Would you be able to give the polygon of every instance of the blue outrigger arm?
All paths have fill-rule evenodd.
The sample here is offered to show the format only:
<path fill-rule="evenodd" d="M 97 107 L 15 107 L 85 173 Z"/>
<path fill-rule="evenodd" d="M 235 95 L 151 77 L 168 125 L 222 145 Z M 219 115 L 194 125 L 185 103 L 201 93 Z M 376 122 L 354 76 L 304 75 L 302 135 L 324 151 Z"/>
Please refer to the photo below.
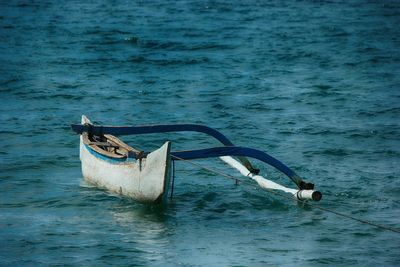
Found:
<path fill-rule="evenodd" d="M 176 132 L 191 131 L 204 133 L 213 137 L 219 141 L 225 146 L 234 146 L 234 144 L 225 136 L 220 132 L 212 128 L 203 125 L 191 124 L 183 124 L 161 125 L 137 126 L 96 126 L 92 125 L 72 124 L 71 127 L 75 132 L 80 134 L 85 131 L 95 135 L 101 135 L 105 134 L 118 135 L 146 134 L 159 133 Z M 247 169 L 251 172 L 255 174 L 259 174 L 259 169 L 254 168 L 248 160 L 244 157 L 237 157 Z"/>
<path fill-rule="evenodd" d="M 255 149 L 244 147 L 237 147 L 220 132 L 212 128 L 206 126 L 193 124 L 158 125 L 148 126 L 100 126 L 76 124 L 72 124 L 71 127 L 76 133 L 81 134 L 84 132 L 95 135 L 101 135 L 105 134 L 118 135 L 145 134 L 188 131 L 202 132 L 215 138 L 226 146 L 206 149 L 183 151 L 171 152 L 171 156 L 179 160 L 186 160 L 203 158 L 227 156 L 237 156 L 250 172 L 258 174 L 259 170 L 252 167 L 250 163 L 245 157 L 251 157 L 264 162 L 274 167 L 286 175 L 301 189 L 305 189 L 309 190 L 314 188 L 314 184 L 305 182 L 292 170 L 284 164 L 278 160 L 264 152 Z"/>
<path fill-rule="evenodd" d="M 205 158 L 214 157 L 233 156 L 237 157 L 242 156 L 254 158 L 259 160 L 272 166 L 283 173 L 291 179 L 300 189 L 313 189 L 313 186 L 310 188 L 311 184 L 305 182 L 292 170 L 284 164 L 278 160 L 264 152 L 254 149 L 246 147 L 240 147 L 232 146 L 230 147 L 216 147 L 212 148 L 195 150 L 181 151 L 171 152 L 171 156 L 175 159 L 181 160 L 179 159 L 187 160 Z"/>

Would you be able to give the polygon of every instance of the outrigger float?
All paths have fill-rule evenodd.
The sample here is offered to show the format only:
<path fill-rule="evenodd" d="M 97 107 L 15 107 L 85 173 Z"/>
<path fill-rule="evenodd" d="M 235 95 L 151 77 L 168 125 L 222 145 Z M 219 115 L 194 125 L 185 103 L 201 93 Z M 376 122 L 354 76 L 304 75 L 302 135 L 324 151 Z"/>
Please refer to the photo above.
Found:
<path fill-rule="evenodd" d="M 323 195 L 318 191 L 314 191 L 314 184 L 303 181 L 295 172 L 278 160 L 264 152 L 250 148 L 236 146 L 220 132 L 207 126 L 192 124 L 157 125 L 145 126 L 103 126 L 93 125 L 87 117 L 83 115 L 80 124 L 71 124 L 72 129 L 80 136 L 80 155 L 83 177 L 89 182 L 107 190 L 129 197 L 141 202 L 150 203 L 166 202 L 168 193 L 171 186 L 171 178 L 172 160 L 190 160 L 204 158 L 218 157 L 245 176 L 249 177 L 257 182 L 259 186 L 267 190 L 279 190 L 291 194 L 299 200 L 310 200 L 319 201 Z M 221 142 L 224 146 L 205 149 L 182 151 L 171 151 L 171 141 L 166 142 L 155 151 L 147 152 L 131 147 L 116 137 L 120 135 L 131 135 L 172 132 L 182 132 L 184 131 L 193 131 L 208 134 Z M 272 166 L 286 175 L 295 183 L 297 189 L 288 188 L 267 179 L 259 175 L 259 169 L 254 168 L 246 157 L 254 158 Z"/>

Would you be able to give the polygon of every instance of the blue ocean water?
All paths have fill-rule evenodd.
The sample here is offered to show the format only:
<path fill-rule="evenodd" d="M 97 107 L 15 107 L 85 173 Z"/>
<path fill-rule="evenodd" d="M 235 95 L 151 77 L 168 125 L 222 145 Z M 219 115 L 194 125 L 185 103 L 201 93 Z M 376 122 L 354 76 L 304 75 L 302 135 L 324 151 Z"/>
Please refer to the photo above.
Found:
<path fill-rule="evenodd" d="M 283 161 L 324 193 L 320 206 L 399 229 L 400 221 L 400 3 L 394 1 L 114 1 L 0 1 L 0 8 L 0 193 L 0 265 L 20 266 L 65 265 L 198 266 L 395 266 L 399 264 L 400 236 L 279 197 L 245 184 L 236 186 L 232 181 L 185 163 L 178 162 L 174 197 L 165 208 L 148 206 L 96 189 L 82 180 L 78 150 L 78 137 L 69 128 L 69 123 L 78 123 L 83 113 L 97 123 L 120 125 L 168 123 L 200 123 L 214 127 L 226 134 L 235 144 L 263 150 Z M 216 142 L 200 134 L 169 134 L 122 138 L 130 144 L 149 151 L 172 139 L 174 150 L 215 146 Z M 286 177 L 255 161 L 262 172 L 281 184 L 291 185 Z M 238 175 L 216 158 L 197 162 L 233 175 Z"/>

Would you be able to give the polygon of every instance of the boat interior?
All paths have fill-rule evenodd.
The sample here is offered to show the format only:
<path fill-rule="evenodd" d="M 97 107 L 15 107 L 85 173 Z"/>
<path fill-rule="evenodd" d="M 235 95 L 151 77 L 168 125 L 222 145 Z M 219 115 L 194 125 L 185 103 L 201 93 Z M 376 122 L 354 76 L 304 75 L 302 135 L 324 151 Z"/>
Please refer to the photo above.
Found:
<path fill-rule="evenodd" d="M 144 151 L 138 150 L 128 145 L 118 138 L 112 135 L 106 134 L 100 136 L 96 135 L 91 135 L 86 132 L 82 134 L 82 141 L 92 149 L 101 154 L 108 157 L 117 159 L 132 158 L 140 159 L 145 157 Z"/>

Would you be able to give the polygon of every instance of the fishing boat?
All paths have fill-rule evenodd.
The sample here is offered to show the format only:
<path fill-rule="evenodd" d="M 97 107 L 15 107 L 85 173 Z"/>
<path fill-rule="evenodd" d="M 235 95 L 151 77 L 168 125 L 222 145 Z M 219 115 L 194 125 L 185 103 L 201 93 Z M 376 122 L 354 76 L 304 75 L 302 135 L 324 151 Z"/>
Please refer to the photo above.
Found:
<path fill-rule="evenodd" d="M 143 152 L 128 145 L 113 135 L 105 134 L 92 134 L 91 131 L 83 131 L 80 137 L 80 157 L 82 168 L 83 177 L 89 182 L 98 186 L 119 194 L 127 196 L 142 202 L 160 202 L 165 200 L 170 183 L 171 166 L 170 155 L 171 142 L 167 142 L 158 149 L 150 153 L 145 156 Z M 88 127 L 92 126 L 92 122 L 83 114 L 81 123 Z"/>
<path fill-rule="evenodd" d="M 194 124 L 180 124 L 136 126 L 111 126 L 93 125 L 87 117 L 82 115 L 81 124 L 72 124 L 71 128 L 80 135 L 80 156 L 83 177 L 89 182 L 97 186 L 142 202 L 153 203 L 166 203 L 168 192 L 172 186 L 171 181 L 172 161 L 179 160 L 186 161 L 203 158 L 218 158 L 237 170 L 243 175 L 257 182 L 261 188 L 272 191 L 276 190 L 291 194 L 297 199 L 302 201 L 307 200 L 319 201 L 323 195 L 319 192 L 314 190 L 314 184 L 305 181 L 285 164 L 264 152 L 252 148 L 235 146 L 228 138 L 218 131 L 207 126 Z M 204 133 L 220 141 L 223 146 L 204 149 L 180 151 L 171 151 L 171 141 L 167 141 L 156 150 L 151 152 L 147 152 L 131 147 L 115 136 L 175 132 L 192 131 Z M 285 187 L 259 175 L 260 170 L 255 167 L 249 162 L 248 157 L 257 159 L 272 166 L 286 175 L 297 185 L 296 189 Z"/>

